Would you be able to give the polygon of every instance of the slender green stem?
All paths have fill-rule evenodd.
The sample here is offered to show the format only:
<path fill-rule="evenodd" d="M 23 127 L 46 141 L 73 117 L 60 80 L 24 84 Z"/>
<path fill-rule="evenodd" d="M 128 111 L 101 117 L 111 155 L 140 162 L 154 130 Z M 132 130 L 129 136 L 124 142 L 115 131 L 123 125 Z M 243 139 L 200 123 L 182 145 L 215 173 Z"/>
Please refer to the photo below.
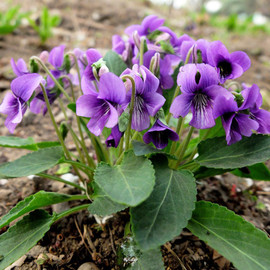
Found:
<path fill-rule="evenodd" d="M 187 160 L 187 162 L 190 162 L 194 157 L 198 151 L 197 146 L 196 146 L 191 154 Z M 211 129 L 208 129 L 201 139 L 197 145 L 202 141 L 206 139 L 211 131 Z"/>
<path fill-rule="evenodd" d="M 68 54 L 72 56 L 74 58 L 76 71 L 77 71 L 79 83 L 79 88 L 82 94 L 83 94 L 81 84 L 81 76 L 79 67 L 78 62 L 78 60 L 76 56 L 73 52 L 68 52 Z"/>
<path fill-rule="evenodd" d="M 189 50 L 185 60 L 184 65 L 188 64 L 191 54 L 193 50 L 193 45 Z"/>
<path fill-rule="evenodd" d="M 175 166 L 174 169 L 178 169 L 177 168 L 180 164 L 183 158 L 189 142 L 190 142 L 191 137 L 193 132 L 195 128 L 194 127 L 190 127 L 190 129 L 187 136 L 183 142 L 180 146 L 181 148 L 179 156 Z"/>
<path fill-rule="evenodd" d="M 120 164 L 123 158 L 125 152 L 123 151 L 120 155 L 118 159 L 117 159 L 115 164 L 118 165 Z"/>
<path fill-rule="evenodd" d="M 81 146 L 85 156 L 87 160 L 88 165 L 94 168 L 96 167 L 96 166 L 92 158 L 89 156 L 86 145 L 85 144 L 80 122 L 79 117 L 76 113 L 76 119 L 79 132 L 81 139 L 80 141 L 75 132 L 73 132 L 76 136 L 77 139 Z M 72 98 L 75 104 L 76 100 L 76 99 L 72 82 L 68 76 L 64 75 L 61 77 L 65 77 L 69 82 L 70 88 L 71 88 Z M 83 154 L 81 157 L 80 152 L 79 154 L 83 161 L 84 161 Z M 80 73 L 78 69 L 78 76 L 80 80 Z M 65 112 L 65 109 L 63 109 L 63 112 Z M 72 129 L 71 125 L 70 128 Z M 72 53 L 71 53 L 72 55 L 74 54 Z M 79 64 L 75 65 L 78 66 L 78 65 Z M 81 80 L 80 81 L 81 83 Z M 78 151 L 78 148 L 77 149 Z"/>
<path fill-rule="evenodd" d="M 177 97 L 180 91 L 180 87 L 178 85 L 175 89 L 173 99 L 172 97 L 172 101 Z M 169 123 L 172 115 L 169 111 L 169 113 L 166 118 L 166 121 L 169 126 Z"/>
<path fill-rule="evenodd" d="M 144 51 L 145 42 L 145 38 L 142 37 L 140 41 L 140 65 L 143 65 L 143 61 Z"/>
<path fill-rule="evenodd" d="M 181 139 L 180 134 L 182 133 L 184 118 L 180 117 L 179 117 L 177 125 L 176 132 L 179 136 L 179 142 Z M 177 141 L 174 141 L 172 144 L 170 151 L 170 154 L 173 154 L 175 151 L 177 145 Z"/>
<path fill-rule="evenodd" d="M 70 102 L 72 102 L 72 100 L 64 89 L 57 80 L 46 66 L 39 57 L 35 56 L 33 56 L 29 59 L 32 59 L 39 63 L 39 64 L 52 79 L 56 85 L 59 89 Z"/>
<path fill-rule="evenodd" d="M 60 182 L 61 182 L 68 185 L 72 186 L 80 190 L 85 191 L 85 189 L 79 185 L 75 183 L 68 181 L 65 180 L 56 176 L 51 175 L 44 173 L 38 173 L 40 174 L 35 174 L 38 176 L 42 178 L 46 178 Z"/>
<path fill-rule="evenodd" d="M 75 146 L 80 157 L 80 160 L 84 163 L 85 163 L 85 159 L 83 153 L 82 153 L 78 143 L 79 141 L 79 140 L 76 134 L 72 128 L 73 127 L 69 124 L 68 123 L 68 119 L 67 114 L 65 108 L 61 99 L 59 99 L 59 103 L 60 107 L 63 112 L 66 122 L 66 126 L 67 125 L 73 139 Z"/>
<path fill-rule="evenodd" d="M 59 140 L 62 147 L 64 151 L 67 158 L 70 159 L 71 159 L 70 153 L 69 152 L 65 145 L 63 138 L 59 130 L 52 112 L 48 97 L 45 89 L 43 85 L 41 84 L 40 84 L 43 94 L 46 105 L 48 111 L 53 125 Z M 72 167 L 83 183 L 83 178 L 75 166 Z"/>
<path fill-rule="evenodd" d="M 82 204 L 84 205 L 80 205 L 67 210 L 57 215 L 55 221 L 57 221 L 64 217 L 72 214 L 82 210 L 86 209 L 91 205 L 89 204 Z"/>
<path fill-rule="evenodd" d="M 94 169 L 80 162 L 77 162 L 70 159 L 69 160 L 67 159 L 63 161 L 62 162 L 62 163 L 66 163 L 77 166 L 78 167 L 83 168 L 92 172 L 94 171 Z"/>
<path fill-rule="evenodd" d="M 125 135 L 125 150 L 127 151 L 129 149 L 129 145 L 131 129 L 132 118 L 134 107 L 135 100 L 136 88 L 134 78 L 128 75 L 125 75 L 121 77 L 123 80 L 128 79 L 131 81 L 132 85 L 132 93 L 130 105 L 129 117 L 129 121 L 127 129 Z"/>

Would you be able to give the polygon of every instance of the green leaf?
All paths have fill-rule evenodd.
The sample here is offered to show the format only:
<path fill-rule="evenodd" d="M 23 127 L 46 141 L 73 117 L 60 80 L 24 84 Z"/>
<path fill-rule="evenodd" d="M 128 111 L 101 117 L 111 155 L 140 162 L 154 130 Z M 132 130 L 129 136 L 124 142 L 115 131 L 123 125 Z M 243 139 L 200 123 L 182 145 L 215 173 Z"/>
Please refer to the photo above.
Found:
<path fill-rule="evenodd" d="M 62 194 L 51 192 L 39 191 L 39 192 L 28 197 L 21 201 L 4 216 L 0 219 L 0 228 L 1 228 L 7 225 L 12 221 L 25 214 L 29 212 L 42 207 L 67 201 L 72 200 L 72 196 L 70 195 Z"/>
<path fill-rule="evenodd" d="M 160 150 L 159 150 L 152 146 L 139 141 L 137 141 L 133 140 L 132 142 L 134 154 L 137 156 L 140 156 L 155 153 L 164 153 Z"/>
<path fill-rule="evenodd" d="M 7 136 L 0 136 L 0 146 L 4 147 L 15 148 L 33 150 L 37 150 L 38 148 L 34 141 L 35 140 L 31 137 L 26 138 L 28 139 L 19 138 L 21 137 Z"/>
<path fill-rule="evenodd" d="M 171 155 L 167 153 L 162 151 L 163 150 L 159 150 L 152 146 L 139 141 L 137 141 L 133 140 L 132 142 L 134 154 L 137 156 L 141 156 L 149 154 L 162 154 L 172 159 L 177 159 L 176 157 Z"/>
<path fill-rule="evenodd" d="M 3 164 L 0 168 L 0 175 L 11 178 L 21 177 L 36 174 L 44 171 L 50 168 L 59 163 L 59 161 L 64 157 L 62 147 L 57 146 L 55 147 L 50 147 L 39 150 L 21 157 L 15 161 Z"/>
<path fill-rule="evenodd" d="M 143 252 L 136 262 L 130 267 L 127 269 L 138 270 L 160 270 L 165 269 L 164 264 L 162 259 L 162 255 L 160 249 L 160 248 L 156 249 Z"/>
<path fill-rule="evenodd" d="M 135 206 L 144 201 L 151 193 L 153 189 L 155 182 L 154 170 L 152 165 L 150 161 L 144 157 L 139 157 L 135 156 L 133 152 L 130 151 L 125 153 L 121 165 L 116 166 L 112 167 L 104 163 L 100 163 L 97 167 L 94 177 L 95 182 L 99 185 L 102 189 L 112 200 L 121 204 L 127 204 L 125 205 Z"/>
<path fill-rule="evenodd" d="M 128 207 L 126 205 L 120 204 L 111 200 L 108 195 L 106 195 L 102 189 L 96 185 L 95 185 L 94 189 L 94 193 L 93 197 L 94 201 L 92 202 L 88 208 L 88 210 L 91 214 L 95 214 L 101 216 L 107 216 L 117 212 L 123 210 Z"/>
<path fill-rule="evenodd" d="M 219 169 L 203 167 L 199 167 L 199 169 L 194 172 L 194 177 L 197 179 L 201 179 L 209 177 L 223 174 L 231 170 L 229 169 Z"/>
<path fill-rule="evenodd" d="M 190 171 L 176 171 L 169 168 L 167 164 L 167 159 L 163 156 L 155 156 L 155 160 L 153 162 L 156 173 L 156 184 L 152 193 L 148 199 L 138 206 L 134 208 L 131 208 L 131 221 L 135 239 L 142 250 L 147 250 L 156 248 L 170 240 L 181 233 L 182 229 L 186 226 L 190 218 L 195 207 L 196 195 L 196 190 L 195 179 Z"/>
<path fill-rule="evenodd" d="M 50 147 L 59 146 L 61 145 L 59 141 L 43 141 L 45 142 L 40 142 L 36 143 L 36 144 L 39 149 L 46 148 Z"/>
<path fill-rule="evenodd" d="M 215 249 L 233 263 L 236 268 L 240 270 L 269 270 L 270 262 L 270 240 L 265 233 L 256 228 L 250 223 L 226 208 L 210 202 L 200 201 L 196 203 L 196 208 L 193 213 L 192 219 L 189 221 L 188 228 L 194 234 L 207 243 L 213 248 Z"/>
<path fill-rule="evenodd" d="M 74 112 L 75 114 L 76 112 L 76 103 L 74 102 L 70 103 L 67 105 L 67 108 Z"/>
<path fill-rule="evenodd" d="M 28 215 L 18 222 L 6 232 L 0 235 L 0 254 L 3 258 L 0 262 L 0 270 L 3 270 L 12 263 L 18 259 L 34 246 L 44 235 L 50 228 L 56 217 L 49 215 L 45 210 L 36 210 Z"/>
<path fill-rule="evenodd" d="M 106 61 L 106 65 L 109 69 L 111 73 L 112 72 L 118 76 L 120 76 L 123 71 L 127 68 L 127 66 L 120 56 L 115 52 L 111 50 L 109 51 L 108 51 L 103 59 Z"/>
<path fill-rule="evenodd" d="M 250 137 L 245 137 L 240 141 L 232 145 L 228 146 L 226 141 L 224 137 L 214 138 L 204 141 L 199 144 L 198 149 L 199 157 L 195 160 L 202 166 L 213 168 L 228 169 L 240 168 L 258 163 L 265 161 L 270 158 L 270 136 L 254 134 Z"/>
<path fill-rule="evenodd" d="M 235 170 L 231 172 L 233 174 L 240 177 L 250 178 L 254 180 L 257 180 L 270 181 L 270 172 L 268 168 L 263 163 L 259 163 L 250 166 L 238 169 Z"/>

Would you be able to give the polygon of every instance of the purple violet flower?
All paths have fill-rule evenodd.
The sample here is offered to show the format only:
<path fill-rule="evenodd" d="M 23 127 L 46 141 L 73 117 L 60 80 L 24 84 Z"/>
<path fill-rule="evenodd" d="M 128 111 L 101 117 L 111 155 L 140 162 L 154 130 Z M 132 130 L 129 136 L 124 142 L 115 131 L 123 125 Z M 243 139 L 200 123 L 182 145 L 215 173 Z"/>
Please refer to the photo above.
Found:
<path fill-rule="evenodd" d="M 16 127 L 22 120 L 24 114 L 25 114 L 27 107 L 27 102 L 31 97 L 34 91 L 38 88 L 40 83 L 45 83 L 41 75 L 34 73 L 31 74 L 26 74 L 19 77 L 15 79 L 11 82 L 11 89 L 13 93 L 7 93 L 0 107 L 0 113 L 6 114 L 7 116 L 5 123 L 5 125 L 9 130 L 10 133 L 14 133 Z"/>
<path fill-rule="evenodd" d="M 191 109 L 191 111 L 193 116 L 191 121 L 189 124 L 194 127 L 200 129 L 205 129 L 213 127 L 215 124 L 213 113 L 213 107 L 214 101 L 218 95 L 219 96 L 231 97 L 232 95 L 229 91 L 222 87 L 218 85 L 219 80 L 218 75 L 215 68 L 209 65 L 205 64 L 188 64 L 180 68 L 180 69 L 177 79 L 177 83 L 181 88 L 181 95 L 177 96 L 174 100 L 171 106 L 170 111 L 176 119 L 180 116 L 185 117 Z"/>
<path fill-rule="evenodd" d="M 118 107 L 124 103 L 126 96 L 126 91 L 125 86 L 122 80 L 114 74 L 109 72 L 102 75 L 98 84 L 99 92 L 92 92 L 79 97 L 76 103 L 76 111 L 77 115 L 91 118 L 87 125 L 88 128 L 94 135 L 99 136 L 105 126 L 109 128 L 112 128 L 116 126 L 118 122 Z"/>
<path fill-rule="evenodd" d="M 234 52 L 230 54 L 225 46 L 222 42 L 218 41 L 210 42 L 209 48 L 207 54 L 207 60 L 209 64 L 213 66 L 218 68 L 220 76 L 220 82 L 223 83 L 228 79 L 234 79 L 240 77 L 244 72 L 250 68 L 251 62 L 248 56 L 245 52 L 239 51 Z"/>
<path fill-rule="evenodd" d="M 124 133 L 120 131 L 118 125 L 117 125 L 111 129 L 111 133 L 108 137 L 105 142 L 107 147 L 113 147 L 117 148 L 122 137 Z"/>
<path fill-rule="evenodd" d="M 160 18 L 157 17 L 159 16 L 154 15 L 150 15 L 146 17 L 145 17 L 141 24 L 142 25 L 132 25 L 128 27 L 125 29 L 125 33 L 130 36 L 132 36 L 133 32 L 136 31 L 138 32 L 139 36 L 146 36 L 157 29 L 158 28 L 163 24 L 165 20 Z"/>
<path fill-rule="evenodd" d="M 141 131 L 148 128 L 150 124 L 150 116 L 154 116 L 163 105 L 165 102 L 165 98 L 157 92 L 159 84 L 158 78 L 153 75 L 146 67 L 142 66 L 134 65 L 132 69 L 133 70 L 127 69 L 120 75 L 122 76 L 127 74 L 132 76 L 135 80 L 136 90 L 134 108 L 132 118 L 132 122 L 131 127 L 137 131 Z M 132 91 L 130 83 L 128 79 L 126 84 L 129 91 L 126 98 L 126 107 L 130 103 Z"/>
<path fill-rule="evenodd" d="M 153 126 L 144 134 L 143 139 L 146 144 L 148 144 L 151 142 L 155 145 L 157 149 L 161 149 L 165 148 L 168 144 L 168 140 L 177 141 L 179 140 L 179 138 L 178 134 L 166 125 L 162 123 L 159 119 L 157 119 Z"/>
<path fill-rule="evenodd" d="M 244 99 L 242 104 L 239 107 L 233 96 L 229 99 L 223 96 L 218 96 L 215 101 L 213 109 L 213 113 L 216 118 L 221 116 L 222 123 L 226 134 L 226 139 L 228 146 L 242 139 L 242 135 L 248 137 L 252 136 L 253 130 L 258 130 L 259 126 L 260 126 L 257 120 L 253 118 L 250 114 L 249 109 L 256 108 L 256 102 L 259 96 L 259 90 L 254 87 L 244 89 L 241 93 Z"/>

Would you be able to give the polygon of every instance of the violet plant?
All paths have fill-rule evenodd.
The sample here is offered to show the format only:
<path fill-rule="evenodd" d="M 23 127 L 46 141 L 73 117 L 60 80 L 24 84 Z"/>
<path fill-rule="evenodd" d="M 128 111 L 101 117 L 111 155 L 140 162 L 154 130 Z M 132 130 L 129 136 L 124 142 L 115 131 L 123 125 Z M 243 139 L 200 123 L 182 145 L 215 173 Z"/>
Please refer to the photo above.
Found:
<path fill-rule="evenodd" d="M 11 92 L 6 95 L 0 106 L 0 112 L 7 115 L 5 123 L 11 134 L 22 120 L 27 109 L 36 114 L 49 114 L 58 138 L 56 142 L 34 142 L 33 138 L 0 137 L 0 146 L 27 149 L 33 151 L 12 162 L 2 164 L 0 168 L 0 178 L 13 178 L 31 175 L 62 182 L 77 189 L 79 195 L 70 195 L 41 191 L 20 202 L 0 220 L 0 227 L 6 226 L 19 217 L 25 216 L 0 236 L 0 269 L 4 269 L 25 253 L 41 239 L 53 223 L 66 216 L 81 210 L 88 210 L 91 215 L 106 216 L 126 209 L 131 215 L 126 227 L 125 241 L 134 244 L 135 255 L 130 262 L 126 260 L 122 267 L 133 269 L 164 269 L 160 247 L 177 236 L 186 228 L 226 257 L 239 269 L 270 269 L 270 241 L 266 234 L 225 207 L 207 201 L 196 201 L 196 180 L 226 172 L 259 180 L 269 180 L 270 173 L 263 162 L 270 158 L 270 120 L 270 113 L 262 108 L 262 97 L 256 84 L 249 86 L 232 80 L 241 76 L 251 65 L 248 55 L 241 51 L 229 53 L 226 47 L 219 41 L 209 42 L 202 39 L 196 41 L 186 35 L 178 36 L 168 27 L 163 26 L 164 20 L 152 15 L 145 18 L 141 24 L 127 27 L 125 38 L 113 36 L 112 49 L 103 57 L 95 48 L 84 52 L 79 49 L 65 53 L 65 46 L 56 47 L 49 53 L 43 51 L 40 57 L 31 57 L 29 70 L 24 60 L 10 61 L 16 77 L 11 84 Z M 74 172 L 79 178 L 79 183 L 70 182 L 45 171 L 59 164 L 71 164 Z M 89 200 L 62 213 L 51 214 L 39 208 L 70 200 Z M 50 107 L 58 102 L 67 120 L 58 126 Z M 68 131 L 76 146 L 77 152 L 70 152 L 65 142 Z M 74 111 L 74 121 L 71 125 L 66 115 L 67 110 Z M 91 154 L 86 142 L 89 138 L 95 152 Z M 239 174 L 239 168 L 245 168 L 245 173 Z"/>

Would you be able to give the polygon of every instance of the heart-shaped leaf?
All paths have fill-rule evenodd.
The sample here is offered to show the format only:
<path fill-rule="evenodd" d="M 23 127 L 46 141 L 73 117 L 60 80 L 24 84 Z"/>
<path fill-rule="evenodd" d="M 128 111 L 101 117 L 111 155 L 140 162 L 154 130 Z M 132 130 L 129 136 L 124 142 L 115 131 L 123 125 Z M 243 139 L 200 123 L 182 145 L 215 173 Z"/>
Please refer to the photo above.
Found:
<path fill-rule="evenodd" d="M 156 173 L 156 184 L 152 193 L 148 199 L 138 206 L 134 208 L 131 208 L 131 221 L 136 241 L 142 250 L 147 250 L 156 248 L 170 240 L 181 233 L 182 229 L 186 226 L 190 218 L 195 207 L 196 195 L 196 190 L 195 179 L 190 171 L 178 171 L 170 169 L 167 164 L 167 160 L 164 156 L 156 156 L 153 162 Z"/>
<path fill-rule="evenodd" d="M 123 204 L 131 206 L 135 206 L 142 202 L 147 198 L 148 198 L 152 191 L 155 183 L 155 172 L 151 163 L 148 159 L 142 156 L 139 157 L 134 155 L 135 154 L 131 151 L 125 153 L 121 165 L 116 166 L 112 167 L 109 165 L 104 163 L 100 163 L 97 167 L 94 177 L 95 182 L 99 185 L 104 192 L 106 194 L 114 201 Z"/>

